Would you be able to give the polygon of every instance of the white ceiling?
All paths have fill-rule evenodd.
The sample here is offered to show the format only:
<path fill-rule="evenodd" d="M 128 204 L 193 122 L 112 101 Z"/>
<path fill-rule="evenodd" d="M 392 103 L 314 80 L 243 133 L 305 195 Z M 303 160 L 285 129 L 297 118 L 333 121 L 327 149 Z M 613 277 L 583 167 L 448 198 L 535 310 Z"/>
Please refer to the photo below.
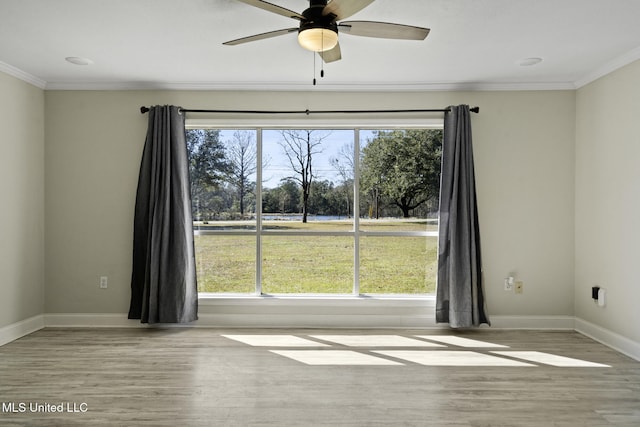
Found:
<path fill-rule="evenodd" d="M 314 75 L 314 55 L 298 46 L 295 33 L 237 46 L 223 46 L 221 42 L 258 33 L 297 26 L 297 21 L 231 0 L 0 0 L 0 70 L 47 89 L 126 89 L 149 88 L 192 89 L 311 89 Z M 425 41 L 399 41 L 340 35 L 343 60 L 325 65 L 325 78 L 319 79 L 320 59 L 316 61 L 317 90 L 516 89 L 570 89 L 578 87 L 620 66 L 640 58 L 640 0 L 378 0 L 348 19 L 382 21 L 427 27 L 432 30 Z M 270 0 L 278 5 L 300 12 L 308 6 L 308 0 Z M 87 66 L 72 65 L 64 60 L 70 56 L 87 57 L 95 63 Z M 544 62 L 532 67 L 519 66 L 518 61 L 529 57 L 542 57 Z"/>

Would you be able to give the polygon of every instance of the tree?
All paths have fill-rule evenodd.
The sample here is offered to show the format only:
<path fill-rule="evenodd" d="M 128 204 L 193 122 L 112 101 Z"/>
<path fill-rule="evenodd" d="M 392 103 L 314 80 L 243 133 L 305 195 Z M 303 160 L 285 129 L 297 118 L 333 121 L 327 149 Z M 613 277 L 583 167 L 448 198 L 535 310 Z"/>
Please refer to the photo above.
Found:
<path fill-rule="evenodd" d="M 315 176 L 313 171 L 312 164 L 313 155 L 321 152 L 320 147 L 323 139 L 329 135 L 319 136 L 314 136 L 314 130 L 281 130 L 282 140 L 278 143 L 282 147 L 295 175 L 289 178 L 294 180 L 300 185 L 302 194 L 302 222 L 307 223 L 309 197 L 313 180 Z"/>
<path fill-rule="evenodd" d="M 311 211 L 318 215 L 339 216 L 343 207 L 341 203 L 341 195 L 335 188 L 333 182 L 326 180 L 315 180 L 312 184 L 312 190 L 309 199 L 309 207 Z"/>
<path fill-rule="evenodd" d="M 256 147 L 253 136 L 253 132 L 239 130 L 234 132 L 232 141 L 227 142 L 227 155 L 229 163 L 229 172 L 228 179 L 229 183 L 235 187 L 238 194 L 239 206 L 240 214 L 243 216 L 245 212 L 245 199 L 248 191 L 251 191 L 252 183 L 249 179 L 256 171 L 257 165 L 257 154 Z"/>
<path fill-rule="evenodd" d="M 384 197 L 399 208 L 405 218 L 410 217 L 410 211 L 439 195 L 440 163 L 442 148 L 442 130 L 406 130 L 380 131 L 371 139 L 363 150 L 361 181 L 363 189 L 370 193 L 375 195 L 377 201 Z"/>
<path fill-rule="evenodd" d="M 229 174 L 230 167 L 225 155 L 224 147 L 220 139 L 219 130 L 209 129 L 188 129 L 186 133 L 186 140 L 189 157 L 189 169 L 191 186 L 192 210 L 198 217 L 204 217 L 208 219 L 216 212 L 220 211 L 220 199 L 214 195 Z"/>
<path fill-rule="evenodd" d="M 342 146 L 339 152 L 340 157 L 333 157 L 330 159 L 330 163 L 340 176 L 342 180 L 342 188 L 344 196 L 346 200 L 346 215 L 350 217 L 351 209 L 351 195 L 353 191 L 353 183 L 355 166 L 354 157 L 354 142 L 349 142 Z"/>
<path fill-rule="evenodd" d="M 300 192 L 297 183 L 290 179 L 285 178 L 280 183 L 278 187 L 270 189 L 264 189 L 263 194 L 263 204 L 262 202 L 263 213 L 295 213 L 299 212 L 299 207 L 298 203 L 300 199 Z"/>

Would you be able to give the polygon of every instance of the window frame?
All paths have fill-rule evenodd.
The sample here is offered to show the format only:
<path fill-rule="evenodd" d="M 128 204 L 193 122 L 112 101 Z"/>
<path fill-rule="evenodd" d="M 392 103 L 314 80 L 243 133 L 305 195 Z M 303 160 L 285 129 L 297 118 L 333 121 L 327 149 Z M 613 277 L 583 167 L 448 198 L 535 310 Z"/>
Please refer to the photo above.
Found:
<path fill-rule="evenodd" d="M 311 118 L 299 119 L 272 119 L 256 118 L 186 119 L 185 129 L 247 130 L 256 132 L 256 144 L 257 158 L 262 160 L 262 131 L 267 130 L 352 130 L 354 134 L 354 174 L 353 229 L 348 231 L 288 231 L 263 229 L 262 214 L 262 185 L 257 185 L 255 197 L 256 228 L 249 230 L 194 230 L 194 235 L 252 236 L 256 237 L 255 280 L 255 291 L 251 293 L 214 293 L 198 292 L 199 301 L 235 298 L 246 299 L 267 299 L 271 298 L 298 299 L 327 299 L 331 300 L 342 299 L 420 300 L 433 300 L 436 294 L 364 294 L 360 293 L 360 237 L 438 237 L 439 231 L 368 231 L 360 229 L 359 194 L 360 146 L 360 132 L 364 130 L 444 129 L 444 118 L 411 118 L 413 117 L 374 119 L 364 118 L 355 120 L 336 117 L 320 120 Z M 353 281 L 352 292 L 348 294 L 336 293 L 284 293 L 264 294 L 262 286 L 262 236 L 315 236 L 347 236 L 353 238 Z M 256 174 L 256 182 L 262 182 L 262 165 L 259 159 Z"/>

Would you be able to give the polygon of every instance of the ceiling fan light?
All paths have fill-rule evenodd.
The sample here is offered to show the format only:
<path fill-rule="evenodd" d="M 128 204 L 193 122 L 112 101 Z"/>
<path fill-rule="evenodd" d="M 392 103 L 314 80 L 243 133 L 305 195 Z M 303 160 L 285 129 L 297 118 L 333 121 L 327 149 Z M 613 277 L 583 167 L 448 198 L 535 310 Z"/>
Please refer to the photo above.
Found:
<path fill-rule="evenodd" d="M 299 32 L 298 39 L 299 44 L 305 49 L 316 52 L 321 52 L 333 49 L 338 44 L 338 33 L 330 29 L 318 28 L 308 28 L 310 29 L 305 29 Z"/>

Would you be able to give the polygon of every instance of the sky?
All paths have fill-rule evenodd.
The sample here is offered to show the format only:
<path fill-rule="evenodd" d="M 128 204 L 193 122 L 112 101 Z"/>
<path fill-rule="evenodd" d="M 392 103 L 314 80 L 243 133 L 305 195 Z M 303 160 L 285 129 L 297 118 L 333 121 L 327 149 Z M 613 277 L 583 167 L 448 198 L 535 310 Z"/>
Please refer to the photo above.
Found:
<path fill-rule="evenodd" d="M 328 180 L 337 185 L 341 182 L 340 176 L 330 162 L 331 158 L 341 158 L 340 152 L 343 146 L 353 143 L 354 135 L 354 130 L 323 130 L 314 131 L 314 135 L 322 136 L 321 152 L 314 154 L 312 164 L 316 181 Z M 266 166 L 263 172 L 263 184 L 265 188 L 272 188 L 277 187 L 281 179 L 292 176 L 293 172 L 290 164 L 279 142 L 283 140 L 280 130 L 270 130 L 264 129 L 262 138 L 263 148 L 263 156 L 266 161 Z M 221 139 L 225 144 L 232 141 L 235 130 L 225 130 L 220 131 Z M 361 144 L 373 135 L 373 130 L 360 130 Z M 254 135 L 253 141 L 255 142 L 255 131 L 251 130 Z"/>

